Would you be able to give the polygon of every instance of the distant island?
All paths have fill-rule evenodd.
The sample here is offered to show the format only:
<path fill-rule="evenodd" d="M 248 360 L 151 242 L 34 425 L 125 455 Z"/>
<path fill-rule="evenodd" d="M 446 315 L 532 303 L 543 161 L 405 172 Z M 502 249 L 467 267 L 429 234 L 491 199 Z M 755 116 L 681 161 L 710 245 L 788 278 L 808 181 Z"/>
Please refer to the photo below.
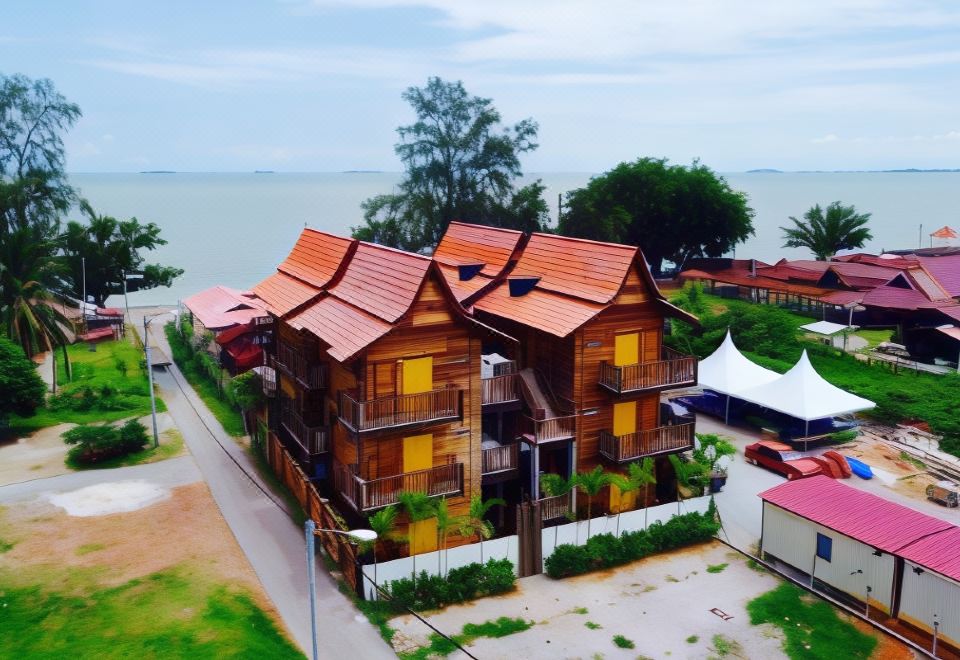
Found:
<path fill-rule="evenodd" d="M 272 174 L 276 172 L 273 170 L 255 170 L 254 173 L 257 174 Z"/>
<path fill-rule="evenodd" d="M 348 170 L 340 172 L 343 174 L 380 174 L 384 172 L 381 170 Z"/>
<path fill-rule="evenodd" d="M 749 170 L 745 173 L 751 174 L 758 173 L 783 173 L 783 171 L 781 170 L 770 168 L 762 168 Z"/>
<path fill-rule="evenodd" d="M 147 171 L 141 171 L 140 174 L 176 174 L 176 171 L 164 170 L 151 170 Z"/>

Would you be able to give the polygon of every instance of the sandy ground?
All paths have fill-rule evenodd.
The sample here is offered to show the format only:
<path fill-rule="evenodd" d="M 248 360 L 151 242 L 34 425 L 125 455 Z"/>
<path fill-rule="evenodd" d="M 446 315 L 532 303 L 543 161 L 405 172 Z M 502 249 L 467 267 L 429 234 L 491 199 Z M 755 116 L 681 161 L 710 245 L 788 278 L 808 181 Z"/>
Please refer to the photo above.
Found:
<path fill-rule="evenodd" d="M 500 639 L 481 638 L 475 641 L 469 652 L 481 658 L 517 657 L 522 658 L 591 658 L 600 653 L 604 658 L 704 658 L 715 654 L 711 649 L 713 636 L 721 635 L 740 644 L 739 658 L 783 658 L 780 631 L 771 626 L 750 626 L 745 603 L 777 586 L 776 577 L 749 569 L 742 557 L 719 542 L 646 559 L 618 569 L 558 581 L 542 575 L 521 579 L 516 593 L 449 608 L 428 618 L 435 626 L 449 633 L 459 633 L 465 623 L 479 623 L 502 616 L 519 617 L 536 622 L 532 629 Z M 391 622 L 399 630 L 397 641 L 404 645 L 427 643 L 423 626 L 410 617 L 398 617 Z M 619 649 L 612 640 L 618 633 L 636 642 L 636 649 Z M 727 563 L 729 567 L 718 573 L 706 573 L 707 566 Z M 584 625 L 589 621 L 603 626 L 594 630 Z M 699 638 L 694 644 L 687 641 L 691 635 Z M 715 607 L 729 619 L 712 612 Z M 586 614 L 577 613 L 577 608 L 587 608 Z"/>
<path fill-rule="evenodd" d="M 61 434 L 75 426 L 74 424 L 61 424 L 42 429 L 27 437 L 0 444 L 0 486 L 70 473 L 71 469 L 65 465 L 65 458 L 69 447 L 62 441 Z M 175 427 L 168 413 L 158 413 L 158 429 L 160 433 Z M 150 415 L 139 419 L 149 430 L 151 426 Z"/>

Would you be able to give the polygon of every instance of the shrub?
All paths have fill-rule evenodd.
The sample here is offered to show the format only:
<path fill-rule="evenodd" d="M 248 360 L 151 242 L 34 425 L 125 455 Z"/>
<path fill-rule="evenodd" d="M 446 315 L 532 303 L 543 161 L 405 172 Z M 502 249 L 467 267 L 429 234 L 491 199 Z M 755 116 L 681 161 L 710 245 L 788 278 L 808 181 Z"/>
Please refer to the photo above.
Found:
<path fill-rule="evenodd" d="M 145 427 L 136 420 L 132 419 L 119 428 L 108 425 L 81 425 L 67 431 L 61 436 L 66 444 L 74 446 L 68 451 L 68 459 L 80 463 L 92 463 L 141 451 L 148 441 Z"/>
<path fill-rule="evenodd" d="M 130 419 L 121 426 L 119 430 L 119 440 L 122 447 L 127 453 L 131 453 L 141 451 L 150 441 L 146 427 L 136 419 Z"/>
<path fill-rule="evenodd" d="M 568 544 L 563 544 L 556 547 L 554 551 L 545 562 L 545 568 L 548 575 L 554 578 L 561 578 L 585 573 L 591 570 L 589 555 L 585 547 Z"/>
<path fill-rule="evenodd" d="M 415 582 L 408 578 L 392 581 L 387 585 L 386 590 L 390 598 L 389 603 L 394 611 L 401 612 L 407 609 L 416 611 L 438 609 L 448 605 L 506 592 L 514 589 L 515 579 L 512 562 L 507 559 L 489 561 L 485 564 L 474 563 L 450 570 L 446 577 L 430 575 L 424 571 L 418 576 Z"/>
<path fill-rule="evenodd" d="M 629 649 L 635 648 L 635 643 L 631 640 L 623 636 L 618 634 L 613 637 L 613 641 L 616 646 L 620 648 Z"/>

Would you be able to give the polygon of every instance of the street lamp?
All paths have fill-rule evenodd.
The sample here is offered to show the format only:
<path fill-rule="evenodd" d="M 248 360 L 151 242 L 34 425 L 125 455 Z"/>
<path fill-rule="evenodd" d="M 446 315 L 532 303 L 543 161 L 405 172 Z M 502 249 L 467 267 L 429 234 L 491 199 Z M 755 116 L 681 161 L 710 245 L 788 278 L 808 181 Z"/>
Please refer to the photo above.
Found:
<path fill-rule="evenodd" d="M 313 519 L 307 519 L 304 524 L 306 543 L 306 554 L 309 590 L 312 649 L 312 660 L 318 660 L 318 652 L 316 622 L 316 589 L 315 566 L 315 536 L 325 532 L 344 536 L 358 543 L 365 543 L 375 541 L 378 537 L 377 533 L 368 529 L 345 530 L 327 529 L 318 529 Z"/>
<path fill-rule="evenodd" d="M 154 387 L 152 374 L 151 351 L 149 344 L 148 326 L 154 319 L 173 312 L 167 311 L 150 316 L 145 315 L 143 319 L 144 331 L 143 341 L 145 354 L 146 366 L 148 375 L 151 406 L 153 436 L 154 440 L 153 445 L 155 449 L 159 444 Z"/>

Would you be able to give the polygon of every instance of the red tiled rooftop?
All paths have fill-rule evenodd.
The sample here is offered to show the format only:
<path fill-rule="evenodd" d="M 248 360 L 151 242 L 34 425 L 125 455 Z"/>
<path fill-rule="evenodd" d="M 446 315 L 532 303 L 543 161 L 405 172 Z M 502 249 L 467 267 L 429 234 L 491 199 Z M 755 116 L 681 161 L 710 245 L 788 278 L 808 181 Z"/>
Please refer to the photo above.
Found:
<path fill-rule="evenodd" d="M 603 310 L 607 305 L 557 294 L 536 288 L 520 297 L 510 297 L 508 282 L 503 282 L 478 300 L 473 307 L 477 310 L 492 314 L 507 320 L 512 320 L 559 337 L 565 337 Z"/>
<path fill-rule="evenodd" d="M 431 263 L 430 259 L 419 255 L 366 242 L 361 242 L 339 281 L 328 289 L 331 294 L 390 323 L 394 323 L 407 312 L 418 292 Z"/>
<path fill-rule="evenodd" d="M 265 316 L 266 312 L 264 304 L 251 294 L 246 294 L 238 290 L 223 286 L 217 285 L 187 298 L 182 302 L 208 330 L 216 330 L 233 326 L 239 324 L 246 324 L 254 318 Z"/>
<path fill-rule="evenodd" d="M 282 317 L 294 309 L 304 304 L 319 294 L 320 290 L 299 280 L 289 276 L 281 272 L 277 272 L 265 279 L 254 287 L 253 291 L 266 305 L 271 313 Z"/>
<path fill-rule="evenodd" d="M 335 359 L 342 362 L 346 361 L 370 344 L 389 332 L 392 328 L 391 324 L 349 304 L 327 295 L 287 321 L 295 329 L 308 331 L 329 345 L 328 353 Z"/>
<path fill-rule="evenodd" d="M 290 254 L 278 267 L 279 271 L 308 283 L 318 288 L 322 288 L 327 285 L 338 271 L 354 240 L 338 236 L 306 227 L 301 233 Z"/>
<path fill-rule="evenodd" d="M 940 284 L 947 292 L 950 296 L 955 297 L 960 296 L 960 254 L 952 254 L 954 255 L 936 256 L 923 256 L 919 257 L 920 262 L 928 273 L 935 277 Z"/>
<path fill-rule="evenodd" d="M 503 271 L 524 236 L 520 231 L 469 224 L 455 221 L 451 223 L 433 254 L 434 259 L 442 264 L 455 267 L 460 264 L 479 262 L 485 264 L 480 273 L 494 278 Z"/>

